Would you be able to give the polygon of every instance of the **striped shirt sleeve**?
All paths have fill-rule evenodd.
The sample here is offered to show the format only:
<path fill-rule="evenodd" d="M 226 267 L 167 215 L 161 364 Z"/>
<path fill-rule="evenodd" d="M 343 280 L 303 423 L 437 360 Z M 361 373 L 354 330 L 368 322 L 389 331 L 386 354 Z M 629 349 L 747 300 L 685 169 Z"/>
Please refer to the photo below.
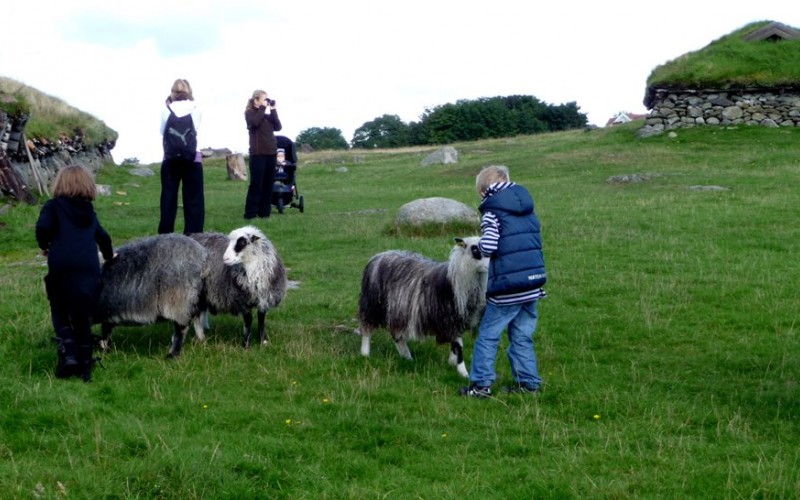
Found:
<path fill-rule="evenodd" d="M 488 211 L 484 213 L 481 222 L 481 229 L 482 235 L 478 245 L 479 249 L 484 256 L 490 256 L 497 251 L 500 234 L 500 226 L 499 221 L 493 212 Z"/>

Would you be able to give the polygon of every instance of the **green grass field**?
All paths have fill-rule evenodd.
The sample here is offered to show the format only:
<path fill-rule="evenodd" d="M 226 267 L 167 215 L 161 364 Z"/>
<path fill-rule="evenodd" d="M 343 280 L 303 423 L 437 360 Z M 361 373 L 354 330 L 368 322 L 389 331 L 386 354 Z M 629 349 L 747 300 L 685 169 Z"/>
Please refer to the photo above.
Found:
<path fill-rule="evenodd" d="M 800 342 L 797 325 L 800 239 L 800 129 L 698 128 L 642 140 L 628 126 L 459 144 L 457 165 L 420 167 L 420 159 L 432 149 L 332 152 L 301 155 L 298 186 L 305 199 L 305 214 L 294 209 L 258 224 L 276 245 L 299 288 L 290 290 L 283 304 L 268 315 L 269 346 L 241 350 L 241 318 L 214 316 L 206 344 L 188 341 L 181 359 L 166 361 L 171 325 L 115 328 L 115 349 L 106 355 L 91 384 L 54 379 L 55 352 L 42 280 L 47 268 L 33 237 L 39 207 L 17 206 L 0 217 L 0 417 L 0 498 L 795 498 L 800 490 Z M 536 349 L 546 388 L 542 395 L 500 395 L 490 400 L 468 400 L 457 395 L 464 382 L 447 362 L 447 348 L 430 341 L 411 344 L 415 361 L 401 360 L 386 332 L 375 333 L 371 359 L 359 356 L 360 337 L 354 335 L 361 271 L 371 255 L 392 248 L 413 250 L 444 261 L 457 233 L 446 227 L 414 232 L 395 229 L 392 218 L 400 206 L 419 197 L 443 196 L 478 207 L 473 181 L 481 166 L 503 163 L 533 194 L 543 226 L 549 297 L 541 303 Z M 98 176 L 99 183 L 112 185 L 113 195 L 96 201 L 98 216 L 117 244 L 156 232 L 160 179 L 133 177 L 122 167 L 108 166 Z M 222 159 L 206 163 L 206 229 L 226 233 L 241 225 L 246 183 L 227 181 Z M 509 364 L 502 352 L 498 358 L 499 384 L 510 382 Z M 643 173 L 644 183 L 611 183 L 609 177 Z M 465 353 L 469 361 L 474 338 L 467 333 Z M 720 186 L 725 190 L 698 190 L 691 186 Z"/>

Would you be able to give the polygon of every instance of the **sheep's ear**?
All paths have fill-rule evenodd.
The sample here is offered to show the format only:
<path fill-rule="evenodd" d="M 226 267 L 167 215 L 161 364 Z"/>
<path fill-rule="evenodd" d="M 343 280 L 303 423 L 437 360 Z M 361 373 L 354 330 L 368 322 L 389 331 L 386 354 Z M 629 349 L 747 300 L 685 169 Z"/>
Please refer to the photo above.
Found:
<path fill-rule="evenodd" d="M 455 237 L 454 240 L 457 245 L 463 248 L 466 248 L 466 244 L 462 238 Z"/>

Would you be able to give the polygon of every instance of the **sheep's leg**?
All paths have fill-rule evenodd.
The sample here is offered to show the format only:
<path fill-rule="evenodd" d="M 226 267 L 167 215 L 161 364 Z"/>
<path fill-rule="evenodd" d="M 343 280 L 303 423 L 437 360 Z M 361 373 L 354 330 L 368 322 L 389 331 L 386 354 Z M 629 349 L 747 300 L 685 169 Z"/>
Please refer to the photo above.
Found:
<path fill-rule="evenodd" d="M 457 337 L 454 341 L 451 342 L 451 350 L 449 358 L 449 363 L 457 367 L 457 370 L 460 375 L 465 378 L 469 378 L 469 374 L 463 358 L 463 341 L 461 337 Z"/>
<path fill-rule="evenodd" d="M 395 339 L 395 345 L 400 356 L 406 359 L 411 360 L 413 359 L 409 348 L 406 339 L 401 337 L 402 338 Z"/>
<path fill-rule="evenodd" d="M 180 355 L 185 335 L 190 325 L 181 325 L 176 322 L 175 327 L 174 333 L 172 339 L 172 346 L 170 351 L 167 356 L 169 358 L 174 358 Z"/>
<path fill-rule="evenodd" d="M 359 332 L 362 337 L 361 342 L 361 350 L 360 352 L 362 356 L 369 357 L 370 355 L 371 334 L 371 330 L 360 326 Z"/>
<path fill-rule="evenodd" d="M 103 353 L 110 351 L 110 337 L 113 327 L 110 323 L 104 322 L 101 325 L 101 337 L 99 341 L 99 345 Z"/>
<path fill-rule="evenodd" d="M 251 331 L 252 321 L 252 311 L 248 311 L 242 314 L 244 325 L 243 335 L 244 335 L 243 347 L 247 350 L 250 346 Z"/>
<path fill-rule="evenodd" d="M 198 316 L 194 318 L 193 322 L 194 326 L 195 335 L 198 341 L 203 342 L 207 339 L 203 330 L 209 328 L 208 317 L 208 311 L 202 311 Z"/>
<path fill-rule="evenodd" d="M 265 326 L 265 321 L 266 311 L 257 310 L 257 320 L 258 326 L 259 340 L 261 345 L 267 345 L 267 340 Z"/>

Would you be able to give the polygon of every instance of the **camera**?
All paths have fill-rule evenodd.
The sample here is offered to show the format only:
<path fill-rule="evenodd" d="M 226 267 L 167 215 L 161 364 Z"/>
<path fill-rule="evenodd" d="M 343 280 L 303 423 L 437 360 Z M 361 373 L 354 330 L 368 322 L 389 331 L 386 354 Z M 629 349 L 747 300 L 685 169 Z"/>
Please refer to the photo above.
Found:
<path fill-rule="evenodd" d="M 272 99 L 267 98 L 266 101 L 269 106 L 271 106 L 271 107 L 276 105 L 276 101 Z"/>

